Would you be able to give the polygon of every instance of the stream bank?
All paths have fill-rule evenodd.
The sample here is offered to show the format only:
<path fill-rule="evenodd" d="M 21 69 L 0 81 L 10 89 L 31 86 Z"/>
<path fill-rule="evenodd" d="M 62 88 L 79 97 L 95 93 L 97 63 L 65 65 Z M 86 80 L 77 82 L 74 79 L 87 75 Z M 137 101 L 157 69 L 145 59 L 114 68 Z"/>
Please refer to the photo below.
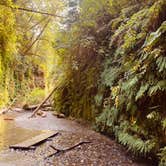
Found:
<path fill-rule="evenodd" d="M 60 119 L 53 116 L 49 111 L 46 118 L 39 117 L 28 119 L 31 113 L 29 112 L 23 112 L 21 113 L 17 113 L 17 115 L 14 115 L 14 121 L 9 121 L 5 122 L 6 126 L 10 124 L 10 131 L 5 131 L 1 136 L 6 139 L 4 135 L 12 135 L 14 142 L 25 140 L 27 139 L 27 137 L 21 138 L 21 135 L 27 136 L 25 134 L 29 133 L 29 137 L 35 136 L 35 135 L 45 131 L 46 130 L 54 130 L 59 132 L 59 134 L 40 145 L 34 150 L 28 150 L 26 151 L 3 148 L 7 150 L 1 151 L 0 156 L 0 166 L 63 166 L 124 166 L 149 166 L 154 164 L 143 161 L 138 161 L 133 158 L 122 146 L 118 144 L 113 140 L 94 131 L 87 125 L 83 125 L 74 121 L 66 119 Z M 46 159 L 43 158 L 54 152 L 49 146 L 52 145 L 57 148 L 61 149 L 65 149 L 72 146 L 76 144 L 81 141 L 89 141 L 92 143 L 81 145 L 68 152 Z M 11 112 L 10 114 L 4 116 L 13 116 Z M 25 130 L 27 133 L 21 133 Z M 19 137 L 23 140 L 18 140 Z M 13 130 L 11 126 L 12 126 L 13 124 Z M 4 129 L 8 130 L 8 128 Z M 5 132 L 9 132 L 7 134 Z M 11 134 L 16 133 L 13 135 Z"/>

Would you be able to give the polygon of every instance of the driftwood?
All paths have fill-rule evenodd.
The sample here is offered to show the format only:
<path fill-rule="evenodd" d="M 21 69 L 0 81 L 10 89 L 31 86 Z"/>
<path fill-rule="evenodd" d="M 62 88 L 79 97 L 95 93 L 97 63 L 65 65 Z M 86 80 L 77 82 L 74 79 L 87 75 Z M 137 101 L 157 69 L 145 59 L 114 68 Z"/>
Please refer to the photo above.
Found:
<path fill-rule="evenodd" d="M 4 120 L 14 120 L 14 118 L 6 118 L 8 117 L 4 118 Z"/>
<path fill-rule="evenodd" d="M 51 154 L 46 157 L 45 158 L 45 159 L 49 158 L 53 156 L 59 155 L 63 153 L 65 153 L 74 149 L 79 146 L 83 144 L 92 143 L 89 141 L 83 141 L 81 142 L 80 142 L 76 144 L 75 145 L 65 149 L 58 149 L 55 147 L 51 145 L 50 146 L 52 149 L 56 151 L 57 152 L 55 152 Z"/>
<path fill-rule="evenodd" d="M 16 98 L 14 98 L 14 99 L 7 107 L 7 108 L 0 110 L 0 115 L 8 113 L 10 111 L 12 111 L 12 107 L 14 104 L 16 100 Z"/>
<path fill-rule="evenodd" d="M 10 145 L 10 148 L 17 149 L 29 149 L 33 147 L 34 146 L 38 145 L 43 142 L 47 140 L 49 138 L 54 137 L 52 136 L 57 136 L 59 133 L 55 131 L 46 131 L 46 132 L 39 135 L 33 137 L 24 141 L 14 145 Z"/>
<path fill-rule="evenodd" d="M 48 100 L 54 93 L 55 91 L 63 87 L 55 87 L 49 94 L 41 103 L 42 104 L 39 104 L 37 108 L 34 110 L 32 114 L 29 118 L 31 118 L 35 117 L 36 114 L 39 110 Z"/>

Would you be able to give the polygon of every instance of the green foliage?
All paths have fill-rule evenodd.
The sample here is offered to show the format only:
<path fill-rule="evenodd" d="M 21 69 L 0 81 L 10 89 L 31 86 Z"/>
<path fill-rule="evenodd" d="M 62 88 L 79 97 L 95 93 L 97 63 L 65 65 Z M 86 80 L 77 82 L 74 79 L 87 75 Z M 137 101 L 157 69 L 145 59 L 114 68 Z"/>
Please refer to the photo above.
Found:
<path fill-rule="evenodd" d="M 133 152 L 133 153 L 138 154 L 138 153 L 145 156 L 152 151 L 156 144 L 157 143 L 153 140 L 148 140 L 144 141 L 141 139 L 135 136 L 130 135 L 127 133 L 119 132 L 118 137 L 118 141 L 125 146 L 129 148 L 127 149 Z"/>
<path fill-rule="evenodd" d="M 165 55 L 166 51 L 165 24 L 166 17 L 165 12 L 166 4 L 166 0 L 140 1 L 118 0 L 120 1 L 111 0 L 109 2 L 99 0 L 94 2 L 84 1 L 81 7 L 81 22 L 74 24 L 68 34 L 63 34 L 65 39 L 74 39 L 69 41 L 68 48 L 64 48 L 63 55 L 61 59 L 67 66 L 63 71 L 63 80 L 64 90 L 58 91 L 55 95 L 55 109 L 72 116 L 81 117 L 88 119 L 95 119 L 95 123 L 98 130 L 108 134 L 115 135 L 116 139 L 130 150 L 136 154 L 146 156 L 153 154 L 154 156 L 158 153 L 165 143 L 165 111 L 166 105 L 164 101 L 166 100 L 166 60 Z M 95 3 L 96 9 L 91 3 Z"/>
<path fill-rule="evenodd" d="M 40 103 L 44 98 L 45 97 L 45 93 L 44 89 L 38 88 L 34 88 L 31 92 L 24 97 L 24 103 L 31 105 Z"/>
<path fill-rule="evenodd" d="M 150 85 L 146 84 L 141 86 L 139 91 L 138 91 L 136 96 L 135 98 L 136 102 L 139 98 L 142 98 L 144 94 L 147 90 L 149 86 Z"/>
<path fill-rule="evenodd" d="M 8 89 L 10 85 L 10 81 L 12 78 L 12 71 L 11 67 L 13 64 L 14 54 L 16 53 L 16 49 L 15 47 L 16 43 L 15 24 L 15 18 L 13 13 L 11 9 L 9 8 L 7 8 L 2 5 L 1 4 L 6 4 L 6 5 L 11 4 L 13 3 L 9 0 L 3 2 L 1 2 L 0 7 L 0 97 L 1 95 L 0 102 L 0 107 L 4 106 L 8 101 L 9 99 L 9 94 Z"/>
<path fill-rule="evenodd" d="M 156 63 L 159 70 L 159 72 L 165 71 L 166 69 L 166 57 L 164 57 L 160 56 L 159 58 L 158 56 Z"/>
<path fill-rule="evenodd" d="M 162 148 L 161 147 L 160 153 L 158 153 L 159 158 L 160 156 L 160 161 L 159 166 L 165 166 L 166 164 L 166 147 Z"/>
<path fill-rule="evenodd" d="M 106 132 L 108 129 L 109 133 L 109 134 L 113 134 L 115 131 L 114 132 L 115 128 L 115 124 L 117 123 L 119 113 L 118 109 L 114 108 L 111 108 L 111 111 L 110 109 L 109 107 L 104 109 L 102 114 L 98 117 L 96 118 L 96 122 L 97 126 L 101 132 Z"/>

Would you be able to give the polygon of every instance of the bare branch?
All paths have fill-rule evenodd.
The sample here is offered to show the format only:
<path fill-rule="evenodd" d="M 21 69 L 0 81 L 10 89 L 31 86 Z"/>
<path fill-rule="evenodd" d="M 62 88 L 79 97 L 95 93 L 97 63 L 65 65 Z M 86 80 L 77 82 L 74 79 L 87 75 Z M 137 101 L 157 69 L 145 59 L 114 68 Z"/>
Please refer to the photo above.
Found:
<path fill-rule="evenodd" d="M 49 16 L 62 18 L 66 18 L 66 17 L 58 15 L 55 14 L 42 11 L 39 11 L 31 9 L 19 7 L 15 7 L 7 6 L 3 4 L 0 4 L 1 5 L 11 8 L 11 9 L 23 11 L 27 12 L 40 14 Z"/>
<path fill-rule="evenodd" d="M 48 20 L 44 26 L 40 33 L 37 37 L 25 51 L 23 51 L 23 52 L 25 56 L 28 52 L 38 40 L 41 36 L 49 23 L 51 19 L 48 19 Z"/>
<path fill-rule="evenodd" d="M 35 27 L 41 23 L 46 20 L 46 17 L 45 17 L 39 21 L 35 24 L 30 27 L 29 30 L 33 29 Z"/>
<path fill-rule="evenodd" d="M 18 7 L 19 8 L 11 8 L 13 9 L 22 10 L 23 11 L 36 13 L 40 14 L 45 15 L 56 17 L 65 18 L 65 17 L 51 13 L 40 11 L 38 11 L 30 9 Z"/>

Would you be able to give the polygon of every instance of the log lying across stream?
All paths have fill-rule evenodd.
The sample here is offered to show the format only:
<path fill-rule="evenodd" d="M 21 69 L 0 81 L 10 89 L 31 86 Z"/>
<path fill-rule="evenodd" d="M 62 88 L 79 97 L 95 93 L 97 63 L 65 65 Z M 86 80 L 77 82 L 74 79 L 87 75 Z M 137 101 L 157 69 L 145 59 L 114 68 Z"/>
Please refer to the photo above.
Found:
<path fill-rule="evenodd" d="M 34 110 L 32 114 L 29 118 L 31 118 L 35 117 L 36 114 L 39 110 L 48 100 L 54 93 L 55 91 L 59 89 L 64 88 L 63 86 L 59 86 L 61 87 L 57 86 L 55 87 L 54 87 L 50 93 L 48 95 L 41 103 L 42 104 L 39 104 L 37 108 Z"/>
<path fill-rule="evenodd" d="M 25 110 L 32 111 L 36 109 L 36 107 L 37 109 L 39 105 L 24 105 L 23 108 Z M 50 104 L 43 104 L 41 108 L 52 107 L 52 105 Z"/>

